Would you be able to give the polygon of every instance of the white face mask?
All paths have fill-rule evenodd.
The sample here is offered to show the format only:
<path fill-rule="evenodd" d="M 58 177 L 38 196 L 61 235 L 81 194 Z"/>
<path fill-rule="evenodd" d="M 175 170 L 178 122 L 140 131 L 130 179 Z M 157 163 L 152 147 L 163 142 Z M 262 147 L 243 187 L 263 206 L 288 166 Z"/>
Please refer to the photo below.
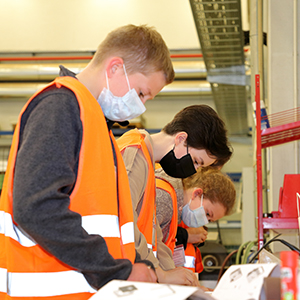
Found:
<path fill-rule="evenodd" d="M 107 119 L 114 121 L 124 121 L 132 119 L 144 113 L 146 109 L 144 105 L 138 95 L 135 89 L 131 89 L 125 67 L 124 63 L 123 66 L 126 78 L 128 84 L 129 90 L 123 97 L 118 97 L 112 94 L 112 93 L 109 89 L 109 85 L 107 75 L 105 72 L 107 84 L 107 90 L 105 87 L 99 96 L 97 100 L 101 107 L 104 114 Z"/>
<path fill-rule="evenodd" d="M 197 228 L 205 225 L 209 223 L 207 217 L 206 218 L 206 213 L 204 207 L 202 206 L 203 202 L 203 195 L 202 193 L 201 202 L 201 206 L 198 208 L 194 210 L 191 210 L 190 207 L 191 199 L 188 204 L 185 205 L 182 209 L 182 219 L 185 224 L 189 227 Z"/>

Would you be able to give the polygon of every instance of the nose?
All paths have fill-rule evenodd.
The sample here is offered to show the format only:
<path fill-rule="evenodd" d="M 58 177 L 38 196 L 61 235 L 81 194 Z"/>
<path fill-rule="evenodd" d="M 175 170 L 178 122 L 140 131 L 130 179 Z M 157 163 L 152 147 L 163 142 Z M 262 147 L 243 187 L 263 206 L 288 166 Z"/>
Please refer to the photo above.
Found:
<path fill-rule="evenodd" d="M 145 104 L 146 102 L 147 101 L 152 99 L 150 96 L 146 95 L 145 96 L 141 98 L 142 103 Z"/>

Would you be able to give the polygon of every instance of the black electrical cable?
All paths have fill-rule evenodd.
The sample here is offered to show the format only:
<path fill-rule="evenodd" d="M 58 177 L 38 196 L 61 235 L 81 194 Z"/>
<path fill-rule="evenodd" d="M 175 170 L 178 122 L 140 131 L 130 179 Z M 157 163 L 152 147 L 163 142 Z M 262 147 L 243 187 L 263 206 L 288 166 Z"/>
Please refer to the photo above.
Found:
<path fill-rule="evenodd" d="M 271 243 L 275 241 L 278 241 L 282 243 L 290 249 L 290 250 L 295 251 L 299 254 L 300 254 L 300 249 L 284 240 L 280 239 L 276 239 L 282 234 L 279 234 L 273 238 L 266 243 L 263 247 L 258 250 L 249 261 L 249 263 L 252 263 L 257 256 L 258 256 L 260 252 L 264 249 Z"/>
<path fill-rule="evenodd" d="M 273 238 L 267 242 L 267 243 L 263 245 L 263 247 L 258 250 L 252 257 L 249 261 L 249 263 L 252 263 L 257 256 L 258 256 L 260 252 L 264 249 L 275 239 L 281 235 L 282 234 L 279 234 Z"/>
<path fill-rule="evenodd" d="M 280 239 L 275 239 L 272 241 L 279 241 L 285 245 L 289 248 L 291 249 L 289 250 L 296 251 L 299 255 L 300 253 L 300 249 L 284 240 Z"/>
<path fill-rule="evenodd" d="M 219 242 L 222 246 L 223 244 L 221 236 L 221 232 L 219 222 L 219 220 L 216 221 L 218 233 Z"/>

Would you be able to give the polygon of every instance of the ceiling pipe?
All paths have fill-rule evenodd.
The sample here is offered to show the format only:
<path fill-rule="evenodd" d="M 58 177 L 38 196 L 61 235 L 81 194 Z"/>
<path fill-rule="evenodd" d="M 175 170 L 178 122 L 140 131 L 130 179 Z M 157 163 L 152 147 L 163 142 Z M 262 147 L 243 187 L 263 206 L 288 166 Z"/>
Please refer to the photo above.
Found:
<path fill-rule="evenodd" d="M 57 63 L 53 62 L 44 63 L 40 62 L 41 63 L 6 63 L 0 64 L 0 81 L 50 81 L 59 75 L 59 67 Z M 193 60 L 189 61 L 172 61 L 175 72 L 175 78 L 190 78 L 205 79 L 207 75 L 206 68 L 203 60 Z M 77 74 L 81 72 L 87 65 L 87 63 L 81 62 L 67 62 L 62 65 Z"/>
<path fill-rule="evenodd" d="M 62 60 L 88 60 L 92 59 L 93 55 L 88 55 L 90 56 L 49 56 L 39 57 L 35 56 L 27 57 L 0 57 L 0 61 L 43 61 Z M 184 58 L 184 59 L 189 58 L 203 58 L 203 53 L 198 53 L 200 54 L 170 54 L 171 59 Z M 248 48 L 243 51 L 248 52 Z"/>
<path fill-rule="evenodd" d="M 160 91 L 158 95 L 163 96 L 180 96 L 203 95 L 211 95 L 211 86 L 207 81 L 203 80 L 196 80 L 182 81 L 178 80 L 166 86 Z M 29 83 L 31 82 L 25 83 L 21 82 L 21 83 L 12 82 L 10 83 L 0 83 L 0 98 L 27 98 L 34 94 L 38 90 L 43 88 L 47 83 Z"/>
<path fill-rule="evenodd" d="M 88 60 L 92 59 L 92 55 L 88 56 L 54 56 L 36 57 L 37 56 L 30 57 L 0 57 L 0 61 L 40 61 L 59 60 Z M 170 57 L 173 58 L 201 58 L 204 56 L 201 54 L 171 54 Z"/>

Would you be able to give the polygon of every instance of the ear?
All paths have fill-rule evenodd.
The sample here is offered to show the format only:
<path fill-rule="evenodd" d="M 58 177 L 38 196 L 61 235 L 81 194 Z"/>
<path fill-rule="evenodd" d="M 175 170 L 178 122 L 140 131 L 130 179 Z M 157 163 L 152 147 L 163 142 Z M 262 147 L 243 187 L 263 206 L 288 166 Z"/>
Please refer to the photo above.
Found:
<path fill-rule="evenodd" d="M 188 135 L 186 132 L 182 131 L 183 132 L 179 132 L 175 134 L 175 145 L 177 145 L 183 142 L 184 143 L 186 142 Z"/>
<path fill-rule="evenodd" d="M 122 70 L 123 72 L 123 63 L 124 63 L 122 58 L 118 57 L 111 57 L 108 61 L 106 66 L 106 70 L 108 78 L 110 78 L 114 76 L 117 72 L 118 70 Z"/>
<path fill-rule="evenodd" d="M 195 188 L 192 194 L 192 195 L 191 199 L 193 200 L 197 198 L 195 197 L 199 197 L 197 196 L 201 197 L 203 193 L 203 190 L 200 188 Z"/>

